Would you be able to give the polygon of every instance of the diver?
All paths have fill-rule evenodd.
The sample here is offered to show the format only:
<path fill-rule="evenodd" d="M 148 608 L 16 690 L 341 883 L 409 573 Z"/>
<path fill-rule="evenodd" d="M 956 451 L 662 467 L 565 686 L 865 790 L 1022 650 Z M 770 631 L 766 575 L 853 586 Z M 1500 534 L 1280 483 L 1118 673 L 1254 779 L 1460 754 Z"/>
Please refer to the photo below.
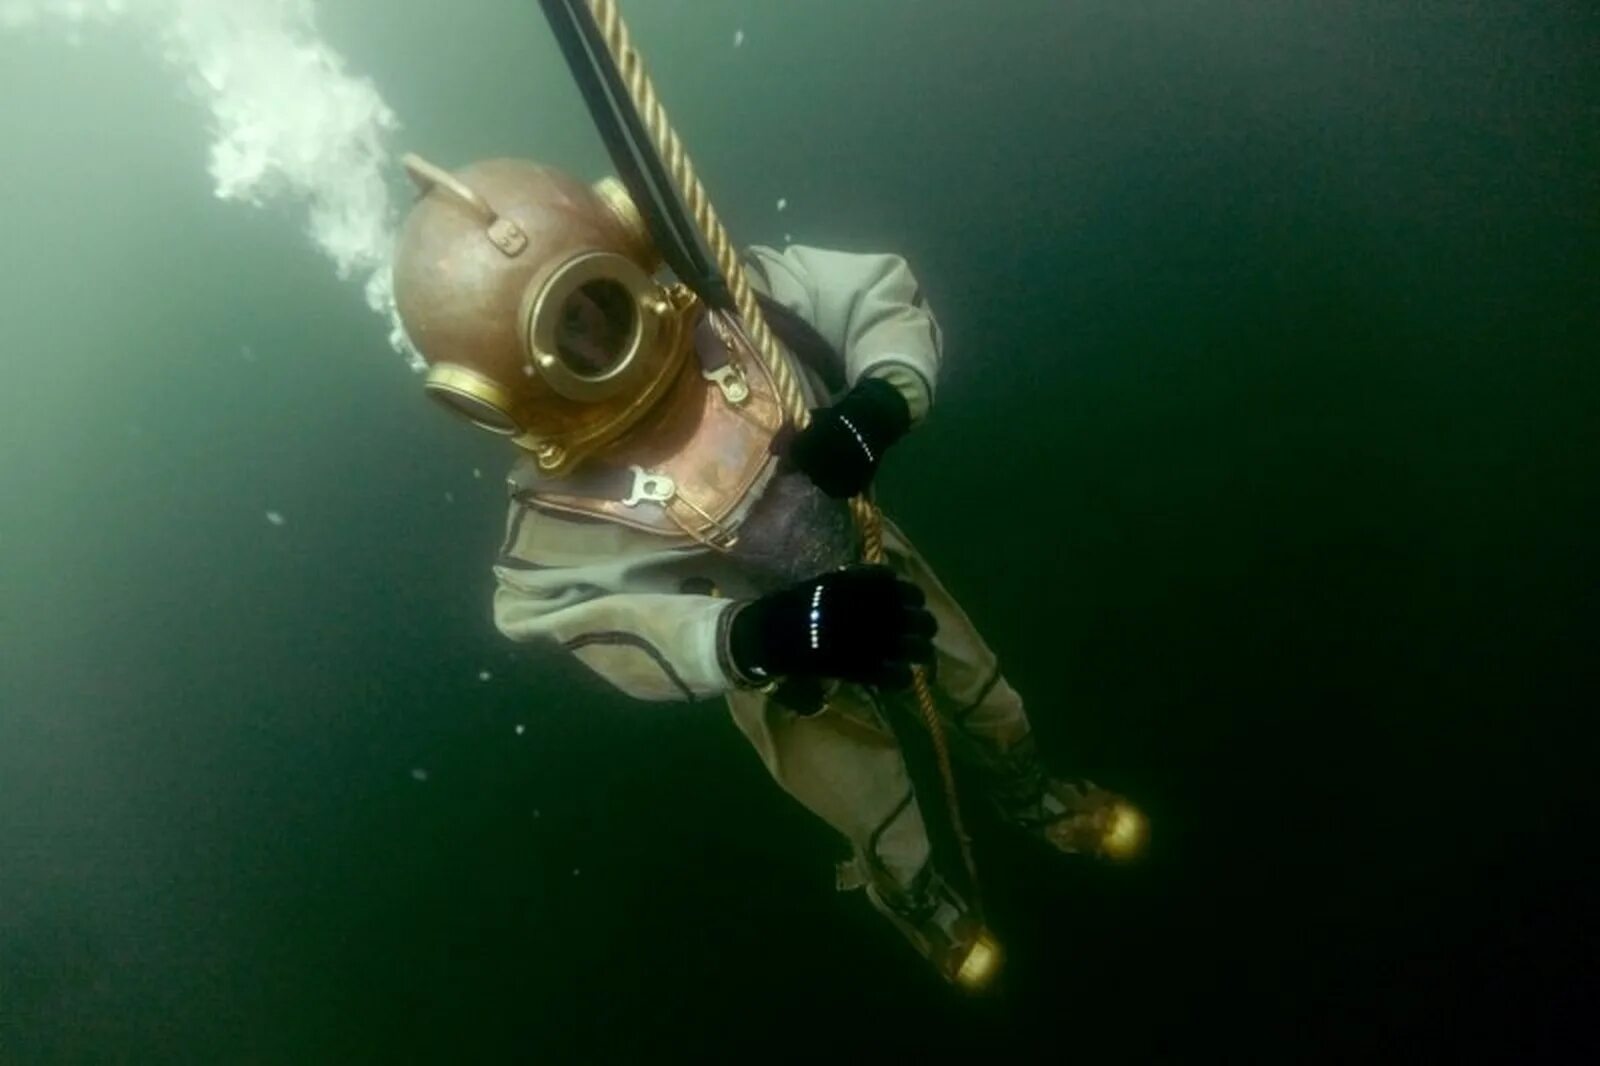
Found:
<path fill-rule="evenodd" d="M 902 531 L 883 520 L 886 565 L 865 566 L 848 499 L 867 492 L 887 452 L 929 417 L 944 351 L 940 327 L 903 257 L 798 246 L 749 246 L 742 258 L 766 319 L 798 376 L 814 417 L 802 431 L 787 423 L 770 377 L 736 321 L 711 311 L 684 285 L 657 280 L 662 262 L 636 206 L 615 178 L 590 185 L 550 166 L 503 158 L 450 171 L 409 155 L 405 166 L 420 190 L 398 238 L 393 271 L 397 309 L 409 337 L 426 362 L 425 392 L 478 426 L 509 438 L 516 451 L 493 603 L 495 626 L 512 641 L 563 649 L 625 694 L 642 701 L 722 699 L 777 784 L 842 836 L 851 850 L 836 872 L 840 890 L 859 888 L 949 982 L 969 991 L 989 987 L 1001 964 L 999 946 L 959 890 L 935 866 L 923 814 L 892 724 L 895 703 L 908 699 L 913 665 L 925 668 L 952 749 L 1002 819 L 1054 851 L 1120 859 L 1138 851 L 1147 830 L 1131 802 L 1090 782 L 1059 779 L 1045 770 L 1022 702 L 976 629 Z"/>

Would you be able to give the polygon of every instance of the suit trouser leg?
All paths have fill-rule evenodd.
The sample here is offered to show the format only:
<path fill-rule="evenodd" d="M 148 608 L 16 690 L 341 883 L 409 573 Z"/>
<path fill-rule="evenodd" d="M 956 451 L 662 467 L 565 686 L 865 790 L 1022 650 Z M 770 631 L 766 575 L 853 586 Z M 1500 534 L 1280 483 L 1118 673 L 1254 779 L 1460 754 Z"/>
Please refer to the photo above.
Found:
<path fill-rule="evenodd" d="M 854 855 L 841 869 L 840 888 L 865 887 L 868 898 L 945 978 L 962 984 L 987 980 L 994 971 L 980 961 L 976 970 L 969 970 L 969 960 L 994 957 L 972 954 L 983 931 L 966 900 L 940 875 L 933 860 L 925 823 L 898 741 L 869 694 L 854 685 L 841 685 L 832 695 L 826 713 L 803 717 L 757 693 L 739 692 L 728 697 L 734 719 L 756 748 L 777 783 L 851 842 Z"/>
<path fill-rule="evenodd" d="M 808 717 L 798 715 L 758 692 L 736 691 L 727 696 L 732 715 L 779 785 L 849 840 L 868 877 L 886 895 L 910 892 L 920 877 L 925 879 L 931 850 L 923 816 L 899 743 L 868 692 L 846 683 L 836 687 L 824 714 Z M 922 589 L 939 628 L 934 640 L 936 659 L 929 678 L 953 755 L 977 769 L 987 792 L 1002 801 L 1017 792 L 1035 788 L 1042 775 L 1023 701 L 1001 674 L 996 657 L 931 568 L 899 530 L 884 519 L 885 557 L 896 571 Z M 907 691 L 888 698 L 907 702 L 914 714 L 914 697 Z"/>
<path fill-rule="evenodd" d="M 929 865 L 930 844 L 922 814 L 898 741 L 866 694 L 853 685 L 839 686 L 826 713 L 808 717 L 796 714 L 758 692 L 738 691 L 727 696 L 732 715 L 778 785 L 847 839 L 871 880 L 887 893 L 908 892 Z"/>

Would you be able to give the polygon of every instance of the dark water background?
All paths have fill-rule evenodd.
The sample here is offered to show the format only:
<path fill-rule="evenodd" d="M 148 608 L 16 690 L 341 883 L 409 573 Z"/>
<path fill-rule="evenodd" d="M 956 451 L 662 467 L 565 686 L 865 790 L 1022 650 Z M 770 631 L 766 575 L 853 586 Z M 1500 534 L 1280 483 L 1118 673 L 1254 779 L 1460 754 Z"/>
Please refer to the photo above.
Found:
<path fill-rule="evenodd" d="M 720 705 L 631 705 L 570 664 L 508 647 L 488 618 L 506 452 L 427 408 L 373 319 L 281 216 L 213 202 L 204 178 L 205 131 L 167 72 L 112 33 L 66 44 L 0 37 L 5 410 L 0 440 L 0 1063 L 901 1061 L 952 1052 L 976 1061 L 1429 1060 L 1571 1061 L 1594 1051 L 1593 773 L 1600 240 L 1600 20 L 1589 4 L 969 2 L 638 3 L 623 9 L 726 220 L 740 240 L 901 251 L 919 271 L 949 343 L 936 414 L 887 464 L 882 497 L 999 650 L 1055 763 L 1141 797 L 1155 819 L 1154 853 L 1133 870 L 1089 869 L 1028 851 L 980 823 L 979 860 L 1012 966 L 1003 1004 L 957 1003 L 861 899 L 831 892 L 831 833 L 775 789 Z M 326 36 L 379 84 L 407 125 L 402 144 L 451 165 L 484 155 L 531 154 L 597 177 L 604 166 L 534 3 L 328 5 Z"/>

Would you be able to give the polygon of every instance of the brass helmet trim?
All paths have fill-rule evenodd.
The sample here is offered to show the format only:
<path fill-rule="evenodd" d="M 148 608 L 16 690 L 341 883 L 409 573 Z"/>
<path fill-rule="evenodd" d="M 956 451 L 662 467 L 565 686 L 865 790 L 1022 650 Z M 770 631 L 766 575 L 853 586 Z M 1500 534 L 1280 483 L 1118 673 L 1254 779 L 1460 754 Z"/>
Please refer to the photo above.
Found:
<path fill-rule="evenodd" d="M 653 272 L 661 266 L 662 260 L 657 252 L 645 221 L 624 185 L 616 177 L 607 177 L 595 183 L 592 187 L 599 199 L 623 227 L 633 245 L 636 256 L 647 271 Z"/>
<path fill-rule="evenodd" d="M 597 403 L 646 386 L 660 368 L 649 357 L 656 351 L 665 307 L 656 283 L 634 261 L 614 252 L 585 252 L 567 260 L 531 284 L 524 299 L 523 329 L 531 367 L 561 396 L 581 403 Z M 613 332 L 609 344 L 583 351 L 574 343 L 586 325 L 596 329 L 596 324 Z"/>
<path fill-rule="evenodd" d="M 428 369 L 424 383 L 425 392 L 448 409 L 483 429 L 503 436 L 513 436 L 521 431 L 512 414 L 514 408 L 512 398 L 500 385 L 473 370 L 449 363 L 439 363 Z"/>

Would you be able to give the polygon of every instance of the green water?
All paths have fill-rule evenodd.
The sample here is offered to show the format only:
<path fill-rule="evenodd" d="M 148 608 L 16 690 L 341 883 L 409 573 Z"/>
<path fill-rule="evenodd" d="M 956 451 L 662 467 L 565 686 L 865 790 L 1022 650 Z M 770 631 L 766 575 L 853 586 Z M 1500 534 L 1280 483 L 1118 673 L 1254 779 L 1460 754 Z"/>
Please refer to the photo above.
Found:
<path fill-rule="evenodd" d="M 1155 820 L 1154 853 L 1134 870 L 1086 870 L 981 830 L 978 857 L 1012 967 L 1004 1003 L 958 1005 L 860 898 L 833 894 L 831 834 L 773 786 L 720 705 L 632 705 L 569 662 L 509 647 L 488 614 L 508 452 L 432 410 L 351 283 L 338 283 L 286 210 L 255 211 L 211 198 L 203 119 L 171 75 L 125 34 L 0 38 L 0 315 L 5 337 L 0 493 L 0 1063 L 865 1061 L 953 1051 L 985 1061 L 1302 1061 L 1318 1051 L 1553 1059 L 1584 1016 L 1579 981 L 1596 968 L 1589 895 L 1596 566 L 1600 225 L 1596 16 L 1586 5 L 833 0 L 789 4 L 634 0 L 623 12 L 725 221 L 739 240 L 904 253 L 941 318 L 948 349 L 934 416 L 887 460 L 880 495 L 997 648 L 1055 764 L 1140 797 Z M 607 166 L 535 3 L 366 1 L 325 6 L 325 37 L 378 85 L 406 126 L 396 145 L 453 166 L 486 155 L 530 155 L 597 178 Z"/>

